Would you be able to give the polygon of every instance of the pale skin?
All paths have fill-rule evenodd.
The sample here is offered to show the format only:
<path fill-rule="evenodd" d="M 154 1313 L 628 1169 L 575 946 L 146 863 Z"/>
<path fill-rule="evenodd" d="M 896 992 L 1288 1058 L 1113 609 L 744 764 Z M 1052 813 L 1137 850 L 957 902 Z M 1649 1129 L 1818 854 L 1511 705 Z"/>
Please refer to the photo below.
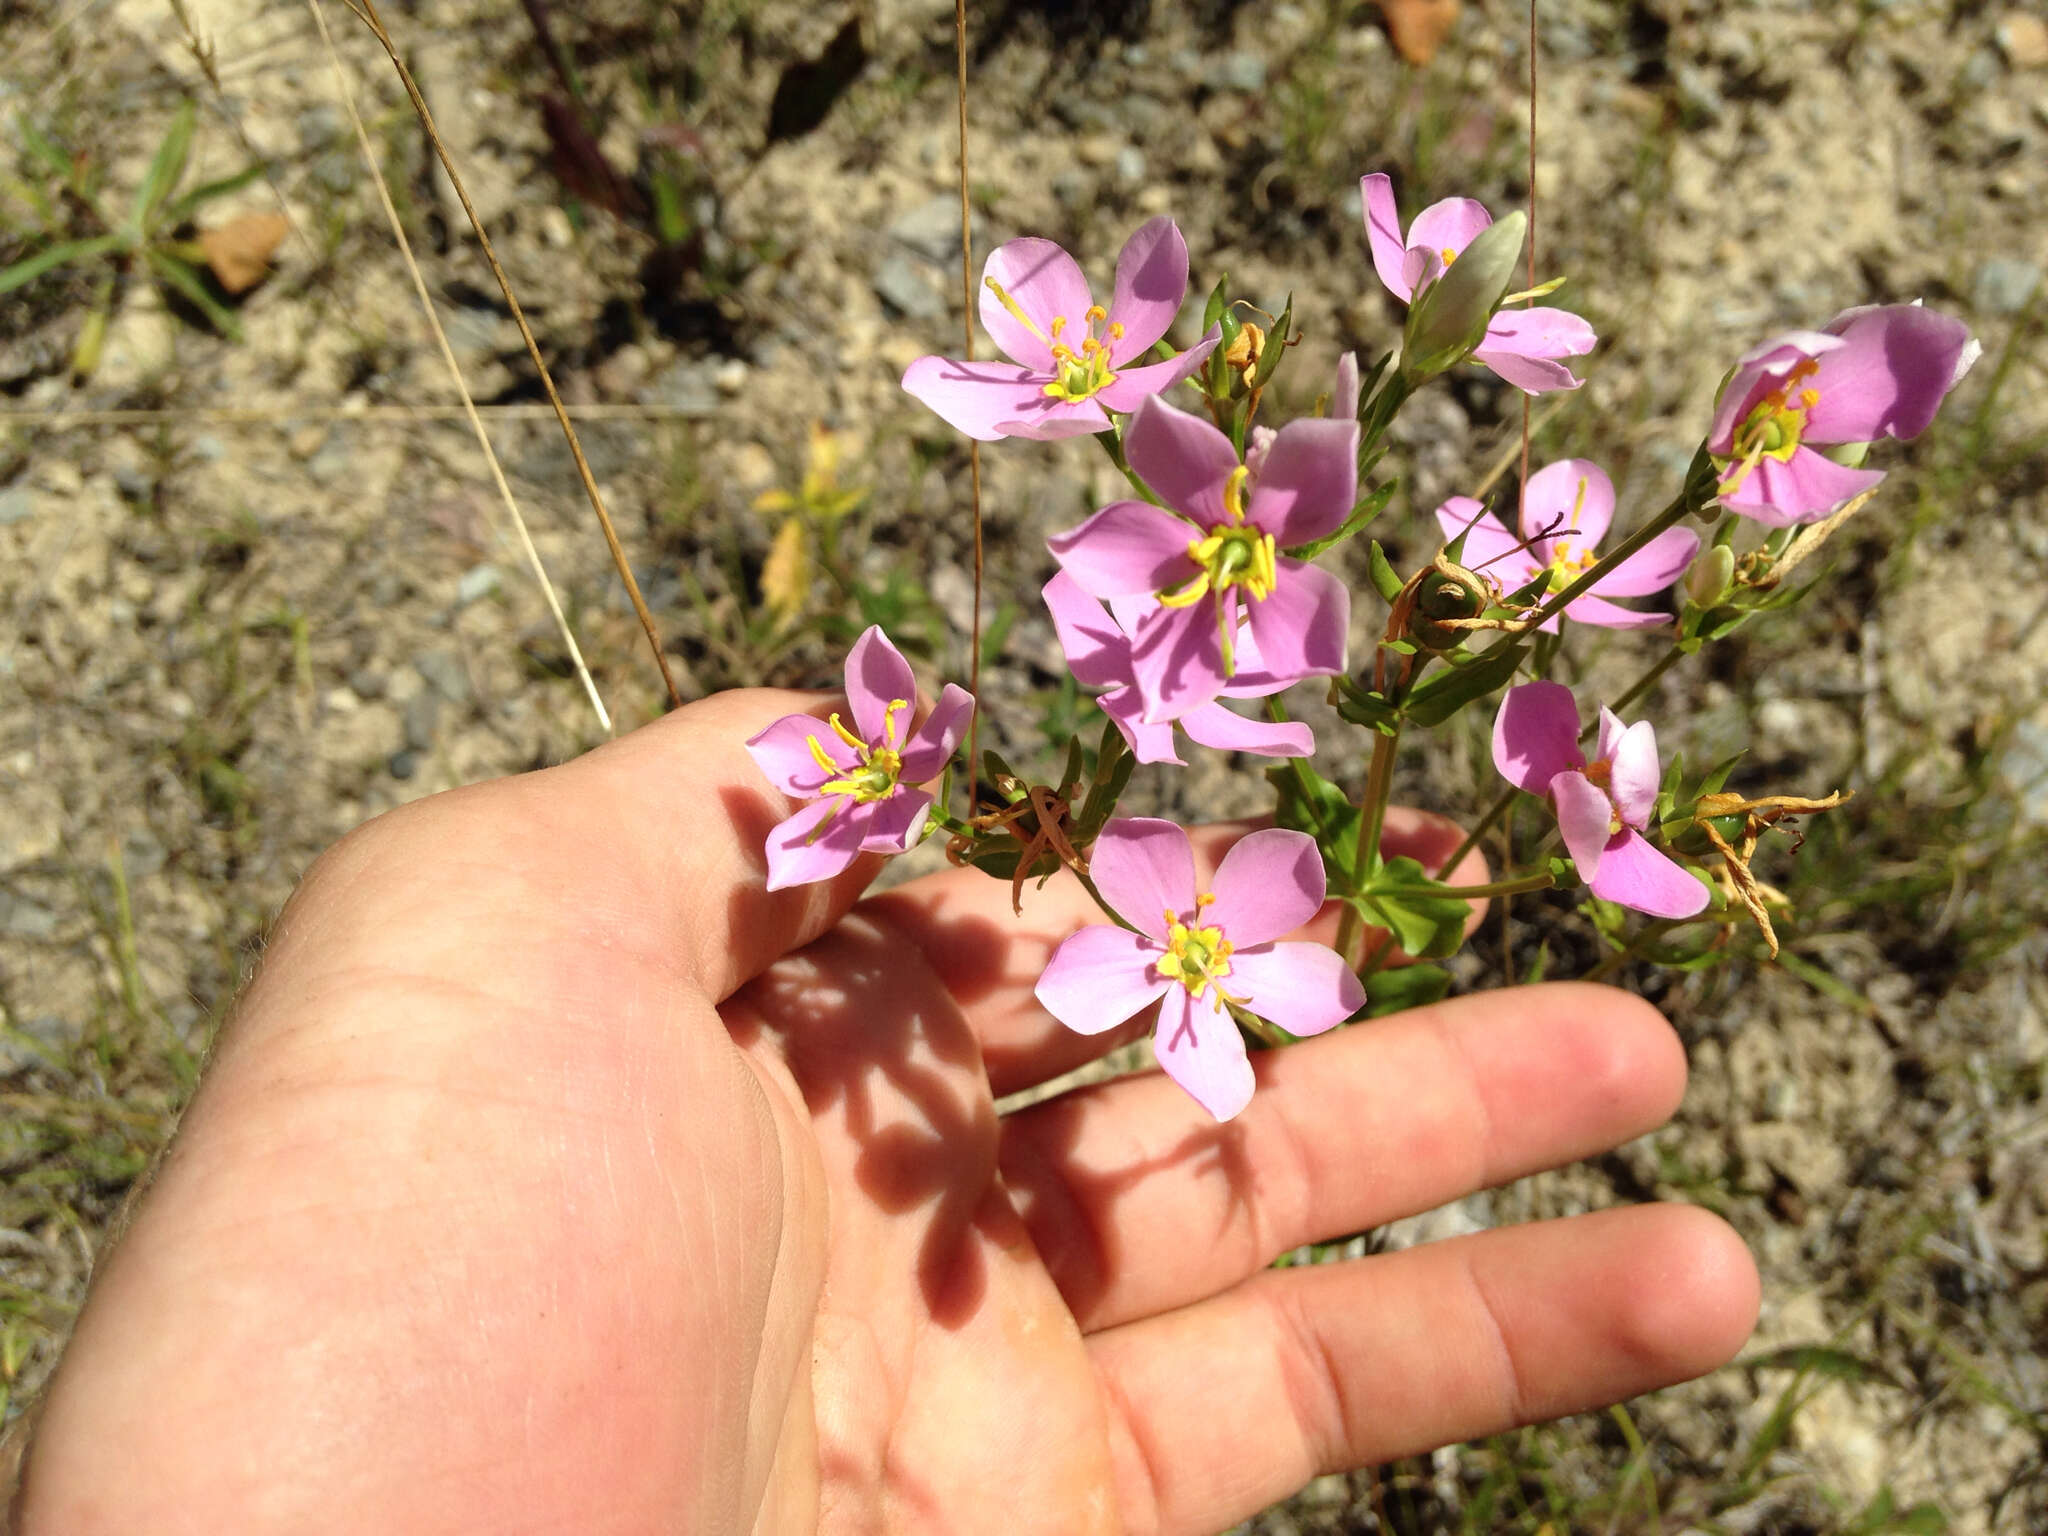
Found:
<path fill-rule="evenodd" d="M 955 870 L 856 905 L 872 860 L 828 885 L 764 894 L 761 838 L 789 809 L 743 754 L 742 739 L 816 697 L 748 691 L 709 698 L 565 767 L 438 796 L 368 824 L 321 858 L 276 925 L 266 957 L 131 1228 L 106 1258 L 28 1446 L 13 1516 L 26 1533 L 445 1532 L 1208 1533 L 1242 1519 L 1316 1475 L 1610 1402 L 1714 1368 L 1741 1347 L 1758 1306 L 1755 1268 L 1730 1229 L 1690 1207 L 1625 1208 L 1306 1270 L 1268 1270 L 1272 1257 L 1607 1148 L 1663 1122 L 1683 1093 L 1683 1053 L 1661 1017 L 1625 993 L 1566 984 L 1470 997 L 1261 1055 L 1252 1107 L 1223 1127 L 1157 1074 L 1117 1081 L 1002 1117 L 994 1103 L 1132 1036 L 1076 1036 L 1043 1014 L 1030 989 L 1053 944 L 1096 914 L 1062 877 L 1010 915 L 1008 883 Z M 1389 844 L 1428 862 L 1458 841 L 1444 822 L 1394 813 Z"/>

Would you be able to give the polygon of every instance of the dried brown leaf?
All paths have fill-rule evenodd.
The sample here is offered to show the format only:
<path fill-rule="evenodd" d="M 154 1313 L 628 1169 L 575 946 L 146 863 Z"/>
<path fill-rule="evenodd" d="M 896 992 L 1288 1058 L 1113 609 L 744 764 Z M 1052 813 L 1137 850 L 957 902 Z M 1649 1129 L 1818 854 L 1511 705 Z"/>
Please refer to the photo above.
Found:
<path fill-rule="evenodd" d="M 289 219 L 280 212 L 245 214 L 198 233 L 198 243 L 207 264 L 221 288 L 231 295 L 241 295 L 259 284 L 269 271 L 271 257 L 290 229 Z"/>
<path fill-rule="evenodd" d="M 1455 26 L 1460 12 L 1460 0 L 1380 0 L 1386 29 L 1395 49 L 1406 62 L 1419 66 L 1428 64 Z"/>

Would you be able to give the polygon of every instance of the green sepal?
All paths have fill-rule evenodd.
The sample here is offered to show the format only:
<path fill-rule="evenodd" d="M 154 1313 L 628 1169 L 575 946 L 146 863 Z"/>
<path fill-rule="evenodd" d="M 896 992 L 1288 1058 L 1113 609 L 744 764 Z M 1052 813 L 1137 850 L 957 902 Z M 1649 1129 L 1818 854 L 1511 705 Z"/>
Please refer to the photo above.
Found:
<path fill-rule="evenodd" d="M 1219 324 L 1228 308 L 1227 273 L 1221 276 L 1206 301 L 1202 319 L 1203 332 Z"/>
<path fill-rule="evenodd" d="M 1384 601 L 1391 605 L 1399 600 L 1405 584 L 1388 559 L 1381 544 L 1376 540 L 1369 542 L 1369 569 L 1372 583 Z"/>
<path fill-rule="evenodd" d="M 1277 323 L 1267 334 L 1250 380 L 1251 387 L 1255 389 L 1263 387 L 1273 375 L 1286 349 L 1286 342 L 1291 326 L 1293 297 L 1290 291 Z"/>

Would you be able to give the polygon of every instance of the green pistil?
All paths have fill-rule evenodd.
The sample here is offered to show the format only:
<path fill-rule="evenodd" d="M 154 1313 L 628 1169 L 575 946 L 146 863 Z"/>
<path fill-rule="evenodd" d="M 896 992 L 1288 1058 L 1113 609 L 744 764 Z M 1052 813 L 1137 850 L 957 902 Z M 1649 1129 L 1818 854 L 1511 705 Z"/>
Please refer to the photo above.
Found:
<path fill-rule="evenodd" d="M 1795 367 L 1782 385 L 1761 397 L 1732 435 L 1732 471 L 1717 485 L 1717 495 L 1733 495 L 1765 457 L 1788 462 L 1801 445 L 1808 413 L 1819 401 L 1819 392 L 1812 387 L 1798 388 L 1802 381 L 1818 371 L 1818 363 L 1808 358 Z"/>

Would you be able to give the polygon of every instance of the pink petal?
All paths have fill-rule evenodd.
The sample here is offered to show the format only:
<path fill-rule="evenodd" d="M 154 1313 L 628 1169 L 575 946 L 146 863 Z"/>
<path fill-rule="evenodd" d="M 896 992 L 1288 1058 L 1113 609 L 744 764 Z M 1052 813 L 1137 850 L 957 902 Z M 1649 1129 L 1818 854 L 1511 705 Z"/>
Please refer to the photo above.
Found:
<path fill-rule="evenodd" d="M 816 802 L 774 827 L 765 844 L 768 869 L 766 889 L 773 890 L 829 879 L 843 871 L 859 853 L 871 816 L 870 807 L 855 805 L 846 796 L 832 796 Z"/>
<path fill-rule="evenodd" d="M 1540 626 L 1545 632 L 1556 633 L 1559 617 L 1603 628 L 1630 630 L 1653 629 L 1671 622 L 1673 617 L 1669 612 L 1632 610 L 1588 592 L 1576 597 L 1563 609 Z"/>
<path fill-rule="evenodd" d="M 1334 951 L 1318 943 L 1277 943 L 1251 952 L 1239 951 L 1231 957 L 1232 971 L 1223 984 L 1246 998 L 1250 1011 L 1297 1036 L 1316 1035 L 1348 1019 L 1365 1001 L 1364 990 L 1354 973 Z"/>
<path fill-rule="evenodd" d="M 860 846 L 862 851 L 894 855 L 908 851 L 922 831 L 935 797 L 926 792 L 899 786 L 897 790 L 887 798 L 869 803 L 864 809 L 869 813 Z"/>
<path fill-rule="evenodd" d="M 1509 688 L 1494 721 L 1493 758 L 1497 770 L 1511 783 L 1532 794 L 1544 794 L 1557 774 L 1586 766 L 1577 744 L 1579 722 L 1577 705 L 1571 690 L 1558 682 L 1536 681 Z"/>
<path fill-rule="evenodd" d="M 1926 429 L 1958 377 L 1958 365 L 1971 341 L 1968 328 L 1953 317 L 1912 304 L 1895 304 L 1850 311 L 1832 321 L 1828 329 L 1840 335 L 1844 345 L 1819 359 L 1819 370 L 1808 382 L 1820 395 L 1805 419 L 1808 438 L 1817 443 L 1867 442 L 1884 436 L 1910 440 Z"/>
<path fill-rule="evenodd" d="M 956 685 L 948 684 L 928 717 L 900 751 L 900 781 L 912 784 L 927 782 L 940 774 L 958 746 L 975 707 L 974 697 Z"/>
<path fill-rule="evenodd" d="M 1305 757 L 1313 754 L 1315 744 L 1311 728 L 1303 722 L 1276 722 L 1242 717 L 1213 701 L 1189 711 L 1177 722 L 1193 741 L 1217 750 L 1242 752 L 1269 757 Z"/>
<path fill-rule="evenodd" d="M 1608 722 L 1619 723 L 1612 713 L 1603 708 L 1600 755 L 1609 759 L 1611 767 L 1607 794 L 1626 825 L 1644 828 L 1654 810 L 1661 779 L 1661 771 L 1653 724 L 1645 719 L 1628 726 L 1609 738 Z"/>
<path fill-rule="evenodd" d="M 1545 359 L 1528 357 L 1513 352 L 1497 351 L 1483 345 L 1473 351 L 1472 359 L 1491 369 L 1507 383 L 1531 395 L 1579 388 L 1583 382 L 1566 365 Z"/>
<path fill-rule="evenodd" d="M 1349 608 L 1349 590 L 1334 574 L 1306 563 L 1281 557 L 1276 560 L 1277 582 L 1272 594 L 1250 605 L 1249 622 L 1268 673 L 1293 680 L 1314 675 L 1335 675 L 1345 671 Z"/>
<path fill-rule="evenodd" d="M 1339 358 L 1329 412 L 1331 419 L 1353 420 L 1357 418 L 1360 401 L 1361 383 L 1356 352 L 1346 352 Z"/>
<path fill-rule="evenodd" d="M 1641 596 L 1663 591 L 1678 581 L 1698 554 L 1702 538 L 1695 532 L 1685 528 L 1673 528 L 1661 534 L 1605 574 L 1590 590 L 1607 596 Z"/>
<path fill-rule="evenodd" d="M 1735 369 L 1717 399 L 1716 411 L 1707 438 L 1709 452 L 1726 457 L 1730 449 L 1734 427 L 1747 416 L 1760 397 L 1779 384 L 1787 373 L 1804 360 L 1843 347 L 1842 338 L 1820 331 L 1799 330 L 1783 333 L 1761 343 L 1738 359 Z"/>
<path fill-rule="evenodd" d="M 1400 228 L 1397 205 L 1389 176 L 1380 173 L 1364 176 L 1360 183 L 1368 242 L 1375 269 L 1384 286 L 1405 302 L 1412 298 L 1412 288 L 1402 272 L 1407 245 Z"/>
<path fill-rule="evenodd" d="M 1684 919 L 1698 914 L 1710 903 L 1707 888 L 1683 867 L 1661 852 L 1639 833 L 1627 829 L 1609 842 L 1599 862 L 1597 876 L 1587 881 L 1594 895 L 1661 919 Z"/>
<path fill-rule="evenodd" d="M 1205 529 L 1228 520 L 1223 497 L 1224 484 L 1240 463 L 1228 437 L 1207 420 L 1176 409 L 1154 396 L 1143 401 L 1136 408 L 1125 433 L 1124 448 L 1129 465 L 1164 502 L 1194 518 Z"/>
<path fill-rule="evenodd" d="M 1446 250 L 1456 255 L 1493 222 L 1484 205 L 1472 199 L 1453 198 L 1440 201 L 1423 210 L 1411 224 L 1405 241 L 1410 249 L 1422 248 L 1441 261 Z"/>
<path fill-rule="evenodd" d="M 1578 770 L 1567 770 L 1555 776 L 1550 787 L 1557 814 L 1561 836 L 1582 878 L 1591 883 L 1598 870 L 1613 829 L 1613 807 L 1606 794 Z"/>
<path fill-rule="evenodd" d="M 1271 533 L 1282 547 L 1306 543 L 1335 530 L 1350 513 L 1357 494 L 1357 457 L 1360 429 L 1354 418 L 1299 418 L 1282 427 L 1269 445 L 1246 507 L 1246 520 Z"/>
<path fill-rule="evenodd" d="M 1076 528 L 1048 539 L 1048 547 L 1060 564 L 1084 591 L 1098 598 L 1154 593 L 1178 587 L 1196 576 L 1200 569 L 1188 554 L 1189 546 L 1199 538 L 1200 531 L 1168 512 L 1139 501 L 1120 501 L 1102 509 Z"/>
<path fill-rule="evenodd" d="M 1178 753 L 1173 722 L 1149 722 L 1143 719 L 1144 701 L 1136 686 L 1124 686 L 1098 696 L 1096 703 L 1116 725 L 1138 762 L 1184 764 Z M 1217 706 L 1199 706 L 1197 712 Z"/>
<path fill-rule="evenodd" d="M 1248 833 L 1231 846 L 1209 884 L 1216 897 L 1205 918 L 1222 929 L 1223 937 L 1240 950 L 1266 944 L 1301 927 L 1315 915 L 1326 895 L 1326 877 L 1322 857 L 1313 839 L 1299 832 L 1275 828 Z"/>
<path fill-rule="evenodd" d="M 1099 1033 L 1121 1024 L 1170 988 L 1181 990 L 1171 979 L 1158 976 L 1151 963 L 1160 952 L 1160 945 L 1107 923 L 1081 928 L 1058 946 L 1033 990 L 1040 1003 L 1065 1026 L 1085 1034 Z"/>
<path fill-rule="evenodd" d="M 808 744 L 815 739 L 841 771 L 857 764 L 859 758 L 821 720 L 809 715 L 783 716 L 745 743 L 747 750 L 775 788 L 787 795 L 804 799 L 816 795 L 829 775 L 820 768 Z"/>
<path fill-rule="evenodd" d="M 1552 547 L 1560 539 L 1579 551 L 1598 546 L 1610 528 L 1615 504 L 1614 486 L 1606 473 L 1591 460 L 1574 458 L 1551 464 L 1531 475 L 1525 488 L 1520 523 L 1524 537 L 1543 540 Z"/>
<path fill-rule="evenodd" d="M 1164 944 L 1168 930 L 1166 913 L 1181 914 L 1193 910 L 1196 893 L 1194 857 L 1187 834 L 1176 823 L 1156 818 L 1115 818 L 1105 824 L 1090 853 L 1090 874 L 1107 905 L 1127 922 Z"/>
<path fill-rule="evenodd" d="M 1183 608 L 1159 608 L 1137 629 L 1132 656 L 1135 683 L 1145 701 L 1145 719 L 1156 722 L 1178 719 L 1197 706 L 1214 701 L 1228 681 L 1224 673 L 1220 630 L 1213 601 L 1206 597 Z"/>
<path fill-rule="evenodd" d="M 1147 351 L 1165 333 L 1178 314 L 1188 288 L 1188 255 L 1183 236 L 1171 219 L 1162 215 L 1147 222 L 1129 238 L 1118 256 L 1113 297 L 1108 309 L 1109 322 L 1124 326 L 1125 336 L 1111 344 L 1112 363 L 1118 365 Z"/>
<path fill-rule="evenodd" d="M 1819 520 L 1852 497 L 1882 482 L 1884 471 L 1853 469 L 1837 464 L 1810 448 L 1799 446 L 1787 462 L 1768 457 L 1761 459 L 1735 492 L 1718 497 L 1723 507 L 1770 526 L 1780 527 Z"/>
<path fill-rule="evenodd" d="M 1220 1122 L 1233 1118 L 1249 1103 L 1256 1082 L 1237 1024 L 1215 1003 L 1213 990 L 1196 1000 L 1180 985 L 1171 985 L 1165 996 L 1154 1041 L 1155 1055 L 1164 1071 Z"/>
<path fill-rule="evenodd" d="M 1436 516 L 1447 544 L 1461 533 L 1465 535 L 1459 563 L 1469 570 L 1486 575 L 1508 591 L 1524 585 L 1540 566 L 1523 544 L 1474 498 L 1454 495 L 1437 509 Z"/>
<path fill-rule="evenodd" d="M 902 377 L 902 387 L 956 429 L 977 440 L 992 441 L 1010 435 L 1031 435 L 1010 425 L 1042 417 L 1050 400 L 1042 392 L 1052 374 L 1011 363 L 956 360 L 932 355 L 913 362 Z M 1101 424 L 1089 430 L 1103 430 L 1108 418 L 1101 417 Z"/>
<path fill-rule="evenodd" d="M 1063 317 L 1078 336 L 1085 328 L 1084 315 L 1094 302 L 1086 280 L 1074 259 L 1053 241 L 1027 237 L 1004 244 L 991 253 L 984 267 L 984 281 L 979 288 L 979 314 L 984 327 L 1004 354 L 1047 375 L 1055 368 L 1050 346 L 1054 319 Z M 1028 325 L 1017 319 L 987 285 L 986 278 L 995 279 L 1029 320 Z"/>
<path fill-rule="evenodd" d="M 878 626 L 870 626 L 856 641 L 848 655 L 845 667 L 846 692 L 858 735 L 872 747 L 884 742 L 885 715 L 889 704 L 900 701 L 913 707 L 917 696 L 914 677 L 907 662 Z M 897 710 L 895 724 L 899 734 L 908 727 L 907 710 Z"/>
<path fill-rule="evenodd" d="M 1566 310 L 1544 306 L 1503 308 L 1494 314 L 1476 355 L 1500 372 L 1496 357 L 1534 361 L 1581 356 L 1591 352 L 1597 343 L 1597 336 L 1585 318 Z M 1551 387 L 1576 387 L 1576 379 L 1569 385 Z"/>
<path fill-rule="evenodd" d="M 1196 371 L 1220 342 L 1220 326 L 1213 326 L 1196 344 L 1177 356 L 1158 363 L 1118 369 L 1114 380 L 1095 394 L 1094 400 L 1105 410 L 1126 413 L 1135 412 L 1145 398 L 1164 394 Z"/>
<path fill-rule="evenodd" d="M 1130 641 L 1111 615 L 1066 572 L 1058 572 L 1041 591 L 1067 662 L 1077 682 L 1087 687 L 1104 687 L 1131 682 Z"/>
<path fill-rule="evenodd" d="M 1418 293 L 1438 278 L 1445 268 L 1439 254 L 1419 246 L 1411 246 L 1403 256 L 1402 273 L 1403 282 L 1413 293 Z"/>
<path fill-rule="evenodd" d="M 996 424 L 999 435 L 1041 441 L 1058 441 L 1076 437 L 1099 434 L 1113 428 L 1104 406 L 1105 389 L 1091 398 L 1072 401 L 1041 395 L 1011 417 Z"/>

